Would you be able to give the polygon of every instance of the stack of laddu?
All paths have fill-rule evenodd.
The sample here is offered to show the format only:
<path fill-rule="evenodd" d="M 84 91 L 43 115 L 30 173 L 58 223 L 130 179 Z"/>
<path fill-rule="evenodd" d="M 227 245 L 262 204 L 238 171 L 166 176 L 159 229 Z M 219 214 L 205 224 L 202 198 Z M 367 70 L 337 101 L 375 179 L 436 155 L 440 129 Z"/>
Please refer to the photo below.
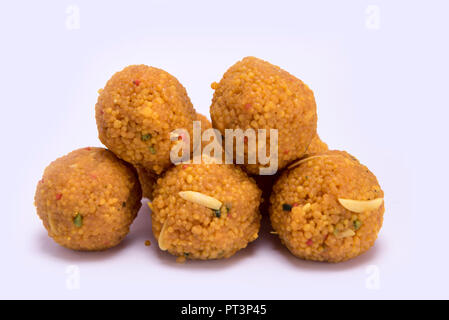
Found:
<path fill-rule="evenodd" d="M 46 169 L 34 195 L 37 212 L 49 234 L 58 244 L 71 249 L 89 251 L 104 250 L 118 245 L 126 235 L 140 208 L 142 196 L 150 200 L 153 233 L 160 249 L 173 254 L 180 263 L 188 259 L 215 259 L 228 258 L 258 238 L 261 214 L 268 211 L 274 232 L 293 255 L 303 259 L 331 262 L 341 262 L 358 256 L 373 246 L 382 225 L 384 212 L 383 193 L 375 176 L 353 156 L 343 151 L 329 150 L 316 133 L 317 120 L 316 105 L 313 93 L 302 81 L 278 67 L 254 57 L 247 57 L 230 67 L 219 82 L 211 85 L 215 91 L 210 109 L 212 124 L 195 110 L 184 88 L 174 76 L 160 69 L 143 65 L 132 65 L 113 75 L 99 95 L 95 110 L 99 138 L 108 149 L 88 147 L 76 150 L 54 161 Z M 181 134 L 173 140 L 173 130 L 183 128 L 192 136 L 194 120 L 201 121 L 203 130 L 213 127 L 224 135 L 226 129 L 278 129 L 278 173 L 274 176 L 259 176 L 260 164 L 222 164 L 205 157 L 200 164 L 171 163 L 170 152 L 176 144 L 191 141 Z"/>

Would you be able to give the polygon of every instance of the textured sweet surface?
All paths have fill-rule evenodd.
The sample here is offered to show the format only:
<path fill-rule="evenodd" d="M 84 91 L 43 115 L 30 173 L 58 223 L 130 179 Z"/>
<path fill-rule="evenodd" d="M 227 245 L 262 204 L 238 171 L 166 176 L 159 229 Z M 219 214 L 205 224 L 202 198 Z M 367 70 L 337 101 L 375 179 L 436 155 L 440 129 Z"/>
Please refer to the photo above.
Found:
<path fill-rule="evenodd" d="M 126 235 L 141 205 L 141 190 L 135 171 L 132 167 L 116 157 L 112 152 L 102 148 L 85 148 L 76 150 L 54 161 L 46 168 L 42 178 L 38 184 L 35 196 L 35 204 L 37 208 L 37 212 L 50 236 L 59 244 L 70 249 L 81 250 L 103 250 L 117 245 Z"/>
<path fill-rule="evenodd" d="M 185 259 L 209 259 L 228 258 L 241 249 L 246 247 L 248 243 L 255 240 L 258 236 L 260 221 L 259 207 L 261 194 L 253 179 L 249 178 L 242 170 L 232 165 L 202 164 L 200 165 L 179 165 L 170 169 L 158 180 L 154 193 L 152 220 L 153 232 L 160 245 L 163 244 L 163 249 L 179 257 L 181 261 Z M 214 210 L 193 202 L 182 199 L 179 195 L 179 191 L 195 191 L 215 198 L 224 204 L 220 210 Z"/>
<path fill-rule="evenodd" d="M 202 114 L 198 113 L 196 113 L 196 120 L 201 122 L 201 127 L 202 131 L 206 130 L 210 128 L 212 128 L 212 124 L 206 116 Z"/>
<path fill-rule="evenodd" d="M 160 69 L 143 65 L 129 66 L 113 75 L 104 88 L 100 93 L 96 107 L 96 118 L 100 141 L 120 158 L 134 165 L 140 165 L 159 174 L 171 165 L 170 158 L 170 149 L 177 141 L 170 141 L 170 132 L 179 128 L 186 129 L 192 137 L 192 124 L 196 118 L 196 114 L 184 87 L 178 81 L 175 77 Z"/>
<path fill-rule="evenodd" d="M 328 151 L 329 149 L 327 144 L 321 140 L 318 134 L 316 134 L 313 138 L 307 149 L 306 153 L 309 154 L 318 153 L 322 153 Z"/>
<path fill-rule="evenodd" d="M 289 170 L 284 172 L 275 185 L 270 200 L 270 218 L 274 229 L 279 235 L 282 242 L 292 253 L 298 257 L 310 260 L 337 262 L 344 261 L 355 257 L 365 252 L 374 244 L 383 221 L 384 205 L 382 204 L 378 209 L 360 213 L 349 211 L 339 203 L 338 198 L 361 200 L 370 200 L 383 197 L 383 193 L 375 176 L 364 166 L 346 152 L 334 151 L 328 151 L 320 156 L 312 158 Z"/>
<path fill-rule="evenodd" d="M 139 180 L 142 190 L 142 196 L 150 200 L 154 199 L 153 198 L 153 192 L 157 179 L 157 175 L 155 174 L 150 170 L 148 170 L 140 166 L 136 166 L 135 168 L 136 168 L 138 175 Z"/>
<path fill-rule="evenodd" d="M 278 150 L 279 168 L 283 168 L 287 164 L 303 155 L 316 133 L 316 124 L 317 120 L 316 105 L 313 93 L 303 82 L 280 68 L 260 59 L 252 57 L 246 57 L 228 69 L 219 83 L 213 83 L 211 87 L 215 90 L 210 110 L 213 126 L 218 129 L 224 134 L 226 129 L 267 129 L 267 150 L 269 150 L 269 129 L 278 129 L 279 146 Z M 250 164 L 244 167 L 251 173 L 259 174 L 258 165 Z"/>

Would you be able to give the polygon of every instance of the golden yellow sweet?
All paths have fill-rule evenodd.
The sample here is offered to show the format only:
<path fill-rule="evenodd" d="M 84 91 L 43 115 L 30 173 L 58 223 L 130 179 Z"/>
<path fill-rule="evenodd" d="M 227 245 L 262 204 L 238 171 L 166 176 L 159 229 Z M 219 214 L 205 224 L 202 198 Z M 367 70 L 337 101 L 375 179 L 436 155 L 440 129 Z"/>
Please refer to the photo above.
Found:
<path fill-rule="evenodd" d="M 163 176 L 158 179 L 154 194 L 154 199 L 151 205 L 152 211 L 152 222 L 153 232 L 162 250 L 166 250 L 180 259 L 211 259 L 228 258 L 257 238 L 260 224 L 260 217 L 259 208 L 261 193 L 253 179 L 249 178 L 242 170 L 232 165 L 206 164 L 188 165 L 184 164 L 172 167 Z"/>
<path fill-rule="evenodd" d="M 334 151 L 329 151 L 322 154 L 315 154 L 298 165 L 284 172 L 274 186 L 270 201 L 270 217 L 273 228 L 278 234 L 282 242 L 295 256 L 310 260 L 336 262 L 344 261 L 355 257 L 365 252 L 373 246 L 382 225 L 384 209 L 383 199 L 383 192 L 375 176 L 367 168 L 346 152 Z"/>
<path fill-rule="evenodd" d="M 312 90 L 300 80 L 282 69 L 263 60 L 253 57 L 246 57 L 229 68 L 223 76 L 219 83 L 213 83 L 212 87 L 215 91 L 210 109 L 213 127 L 218 129 L 224 137 L 226 129 L 267 129 L 267 135 L 266 150 L 270 150 L 269 129 L 278 129 L 278 164 L 279 170 L 291 162 L 303 156 L 316 133 L 317 117 L 315 100 Z M 259 174 L 259 164 L 247 164 L 246 159 L 248 152 L 245 148 L 245 169 L 252 174 Z"/>
<path fill-rule="evenodd" d="M 99 137 L 102 143 L 106 146 L 120 158 L 136 166 L 141 166 L 158 174 L 171 165 L 170 156 L 171 148 L 179 141 L 170 141 L 170 133 L 174 130 L 179 128 L 187 130 L 192 138 L 192 125 L 196 117 L 196 113 L 184 88 L 175 77 L 160 69 L 143 65 L 132 65 L 113 75 L 99 95 L 95 109 Z"/>
<path fill-rule="evenodd" d="M 111 152 L 102 148 L 86 148 L 76 150 L 54 161 L 46 168 L 42 178 L 38 184 L 35 195 L 35 204 L 37 212 L 50 236 L 59 244 L 65 247 L 76 250 L 102 250 L 118 245 L 127 234 L 130 226 L 136 216 L 141 204 L 141 190 L 136 173 L 133 167 L 119 159 Z"/>

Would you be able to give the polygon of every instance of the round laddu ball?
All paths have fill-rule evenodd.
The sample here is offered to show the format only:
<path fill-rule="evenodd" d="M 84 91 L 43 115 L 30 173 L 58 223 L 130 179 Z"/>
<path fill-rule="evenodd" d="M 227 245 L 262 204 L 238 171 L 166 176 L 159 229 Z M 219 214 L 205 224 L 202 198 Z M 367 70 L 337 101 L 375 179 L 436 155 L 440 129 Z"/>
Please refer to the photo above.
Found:
<path fill-rule="evenodd" d="M 280 170 L 290 162 L 303 156 L 312 139 L 316 133 L 317 117 L 315 100 L 312 90 L 300 80 L 282 69 L 263 60 L 253 57 L 246 57 L 228 69 L 219 83 L 213 83 L 212 87 L 215 91 L 210 109 L 213 127 L 219 129 L 224 136 L 226 129 L 266 129 L 267 135 L 266 151 L 270 151 L 270 129 L 278 129 L 278 166 Z M 247 171 L 253 174 L 259 174 L 260 164 L 244 164 Z M 247 158 L 248 150 L 245 146 L 245 163 Z M 257 152 L 255 149 L 249 152 Z"/>
<path fill-rule="evenodd" d="M 261 216 L 259 212 L 261 193 L 253 179 L 248 177 L 245 172 L 233 165 L 203 164 L 178 165 L 171 168 L 157 181 L 152 204 L 152 228 L 160 248 L 178 257 L 179 261 L 187 259 L 213 259 L 228 258 L 258 237 Z M 196 197 L 192 199 L 179 193 L 195 193 Z M 197 199 L 206 197 L 206 202 Z"/>
<path fill-rule="evenodd" d="M 135 168 L 136 168 L 140 184 L 141 184 L 142 192 L 142 196 L 150 200 L 152 200 L 153 196 L 153 191 L 156 184 L 157 179 L 157 175 L 155 174 L 150 170 L 148 170 L 140 166 L 136 166 Z"/>
<path fill-rule="evenodd" d="M 328 151 L 329 149 L 327 144 L 321 140 L 318 134 L 316 134 L 309 145 L 306 152 L 307 154 L 322 153 Z"/>
<path fill-rule="evenodd" d="M 134 165 L 139 165 L 158 174 L 171 165 L 170 156 L 170 150 L 177 141 L 170 141 L 170 133 L 176 129 L 186 129 L 192 137 L 192 125 L 197 116 L 185 89 L 175 77 L 160 69 L 143 65 L 132 65 L 113 75 L 99 95 L 96 107 L 96 118 L 100 141 L 120 158 Z"/>
<path fill-rule="evenodd" d="M 47 230 L 50 237 L 59 244 L 70 249 L 90 251 L 101 250 L 113 247 L 120 243 L 127 234 L 130 226 L 136 216 L 141 204 L 141 190 L 136 173 L 133 167 L 119 159 L 111 152 L 102 148 L 86 148 L 76 150 L 54 161 L 46 168 L 42 178 L 38 184 L 35 196 L 35 204 L 38 214 Z"/>
<path fill-rule="evenodd" d="M 272 226 L 279 236 L 283 244 L 297 257 L 309 260 L 333 262 L 341 262 L 355 257 L 365 252 L 373 245 L 382 226 L 384 209 L 383 198 L 384 194 L 375 176 L 363 165 L 357 160 L 346 152 L 334 151 L 328 151 L 302 160 L 297 166 L 285 171 L 275 184 L 270 200 L 270 217 Z"/>

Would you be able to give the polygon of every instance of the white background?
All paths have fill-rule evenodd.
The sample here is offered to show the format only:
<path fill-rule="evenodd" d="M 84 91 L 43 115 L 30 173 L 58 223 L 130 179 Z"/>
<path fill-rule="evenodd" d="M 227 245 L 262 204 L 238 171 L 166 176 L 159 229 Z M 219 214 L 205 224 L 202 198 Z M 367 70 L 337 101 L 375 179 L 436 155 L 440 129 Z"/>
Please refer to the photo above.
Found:
<path fill-rule="evenodd" d="M 448 229 L 449 225 L 447 160 L 448 112 L 449 5 L 447 1 L 161 1 L 75 1 L 3 1 L 0 10 L 1 56 L 1 136 L 3 140 L 1 163 L 2 226 L 1 231 L 0 298 L 277 298 L 290 299 L 337 298 L 448 298 Z M 101 253 L 76 253 L 58 246 L 47 235 L 33 205 L 35 187 L 45 167 L 53 160 L 79 147 L 100 146 L 94 116 L 97 92 L 113 73 L 130 64 L 142 63 L 162 68 L 176 76 L 186 88 L 197 110 L 207 115 L 212 97 L 211 82 L 218 81 L 229 66 L 247 55 L 257 56 L 282 67 L 306 82 L 314 91 L 318 106 L 320 135 L 332 148 L 347 150 L 356 156 L 376 174 L 385 192 L 386 208 L 384 226 L 374 248 L 366 254 L 349 262 L 334 265 L 301 261 L 287 252 L 265 224 L 261 231 L 260 239 L 228 260 L 177 264 L 174 257 L 159 251 L 151 233 L 149 210 L 145 204 L 126 239 L 119 247 Z M 153 241 L 150 247 L 143 246 L 146 239 Z M 79 12 L 79 26 L 76 20 L 77 8 Z"/>

